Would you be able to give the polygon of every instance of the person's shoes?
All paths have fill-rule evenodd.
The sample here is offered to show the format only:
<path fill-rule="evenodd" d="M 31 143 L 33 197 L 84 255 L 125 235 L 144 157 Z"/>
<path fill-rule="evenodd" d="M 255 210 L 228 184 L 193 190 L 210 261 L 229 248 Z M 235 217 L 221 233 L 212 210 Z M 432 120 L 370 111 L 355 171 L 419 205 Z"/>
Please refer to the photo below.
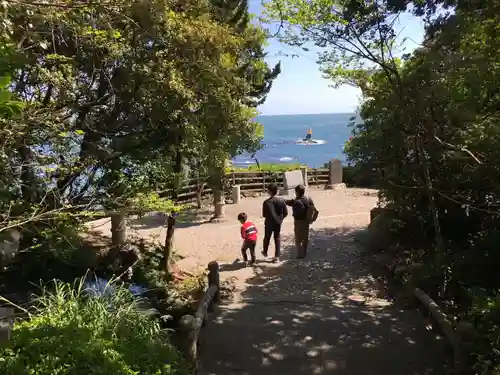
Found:
<path fill-rule="evenodd" d="M 279 257 L 275 257 L 270 261 L 273 263 L 279 263 L 280 260 Z"/>
<path fill-rule="evenodd" d="M 248 262 L 248 266 L 254 266 L 256 262 L 256 260 L 252 260 Z"/>
<path fill-rule="evenodd" d="M 267 257 L 268 256 L 266 252 L 262 251 L 261 254 L 265 257 Z"/>

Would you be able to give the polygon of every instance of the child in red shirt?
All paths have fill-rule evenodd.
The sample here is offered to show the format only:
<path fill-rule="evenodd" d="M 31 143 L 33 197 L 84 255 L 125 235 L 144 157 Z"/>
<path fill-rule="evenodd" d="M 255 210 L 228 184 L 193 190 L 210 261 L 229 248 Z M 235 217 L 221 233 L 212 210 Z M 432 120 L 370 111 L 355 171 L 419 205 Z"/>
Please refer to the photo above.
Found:
<path fill-rule="evenodd" d="M 241 250 L 242 255 L 245 262 L 248 262 L 247 250 L 250 250 L 250 254 L 251 260 L 249 264 L 250 265 L 254 264 L 256 260 L 255 253 L 255 248 L 257 240 L 257 234 L 258 232 L 255 224 L 250 221 L 247 221 L 247 217 L 246 213 L 240 213 L 238 216 L 238 220 L 242 224 L 241 229 L 241 236 L 244 241 Z"/>

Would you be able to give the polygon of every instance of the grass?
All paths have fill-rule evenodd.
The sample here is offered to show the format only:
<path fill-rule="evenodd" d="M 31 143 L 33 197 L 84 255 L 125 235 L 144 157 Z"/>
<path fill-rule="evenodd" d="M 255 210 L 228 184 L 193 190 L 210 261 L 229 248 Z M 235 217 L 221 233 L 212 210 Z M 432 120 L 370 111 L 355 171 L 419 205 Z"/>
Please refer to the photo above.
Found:
<path fill-rule="evenodd" d="M 189 369 L 179 352 L 170 344 L 168 335 L 161 329 L 158 319 L 152 318 L 139 308 L 142 301 L 135 297 L 125 288 L 116 284 L 108 284 L 111 292 L 97 295 L 88 293 L 84 286 L 84 280 L 80 278 L 75 285 L 55 281 L 52 291 L 45 290 L 41 297 L 37 299 L 36 308 L 27 320 L 15 324 L 10 341 L 0 348 L 0 374 L 19 375 L 137 375 L 190 375 Z"/>
<path fill-rule="evenodd" d="M 264 163 L 260 164 L 260 168 L 254 164 L 250 165 L 247 167 L 234 167 L 228 168 L 228 173 L 233 171 L 238 172 L 253 171 L 252 172 L 256 171 L 275 172 L 280 172 L 300 169 L 300 163 L 286 164 L 280 164 Z"/>

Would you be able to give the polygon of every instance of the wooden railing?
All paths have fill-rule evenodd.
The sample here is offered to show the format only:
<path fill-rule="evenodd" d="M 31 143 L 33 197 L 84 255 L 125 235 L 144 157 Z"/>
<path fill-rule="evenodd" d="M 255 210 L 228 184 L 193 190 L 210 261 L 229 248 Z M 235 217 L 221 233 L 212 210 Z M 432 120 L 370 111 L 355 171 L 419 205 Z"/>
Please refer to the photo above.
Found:
<path fill-rule="evenodd" d="M 232 186 L 239 185 L 242 192 L 264 192 L 271 183 L 277 184 L 279 188 L 283 187 L 283 172 L 250 171 L 240 172 L 233 171 L 226 174 L 225 179 L 228 193 Z M 212 193 L 211 189 L 206 187 L 207 177 L 200 177 L 186 180 L 184 185 L 178 191 L 177 200 L 183 202 L 191 201 L 196 199 L 197 195 L 202 196 L 208 195 Z M 317 169 L 307 169 L 308 185 L 324 185 L 328 184 L 329 178 L 329 168 L 319 168 Z M 166 191 L 166 196 L 172 196 L 172 191 Z"/>
<path fill-rule="evenodd" d="M 215 304 L 220 302 L 220 285 L 219 264 L 215 261 L 208 263 L 208 288 L 200 300 L 196 311 L 194 315 L 184 315 L 180 320 L 179 325 L 181 349 L 185 356 L 192 366 L 196 374 L 198 367 L 198 340 L 201 329 L 206 323 L 208 312 L 212 311 Z"/>

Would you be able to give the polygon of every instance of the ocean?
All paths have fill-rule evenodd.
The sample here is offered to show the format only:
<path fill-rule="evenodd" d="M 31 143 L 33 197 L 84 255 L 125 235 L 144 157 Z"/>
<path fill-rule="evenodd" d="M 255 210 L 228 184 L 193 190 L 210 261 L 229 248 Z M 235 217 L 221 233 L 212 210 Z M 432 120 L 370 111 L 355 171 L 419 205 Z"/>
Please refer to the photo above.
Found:
<path fill-rule="evenodd" d="M 344 114 L 316 114 L 259 116 L 255 119 L 264 126 L 264 146 L 255 156 L 260 163 L 298 163 L 314 168 L 321 167 L 332 158 L 338 158 L 344 161 L 343 146 L 350 135 L 351 130 L 348 126 L 353 113 Z M 233 159 L 233 164 L 242 167 L 256 164 L 250 155 L 240 155 Z M 297 144 L 296 141 L 305 137 L 306 133 L 310 127 L 312 131 L 312 139 L 317 141 L 317 144 Z"/>

